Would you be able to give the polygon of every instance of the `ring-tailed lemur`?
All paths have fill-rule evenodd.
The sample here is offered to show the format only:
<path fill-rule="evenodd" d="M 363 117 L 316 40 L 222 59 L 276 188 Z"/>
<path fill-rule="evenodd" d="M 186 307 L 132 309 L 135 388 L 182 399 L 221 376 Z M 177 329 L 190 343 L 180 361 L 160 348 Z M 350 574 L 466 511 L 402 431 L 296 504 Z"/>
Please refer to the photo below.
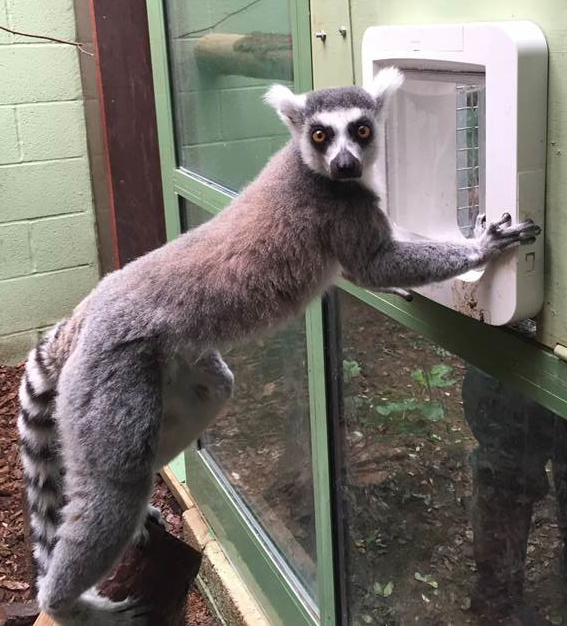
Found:
<path fill-rule="evenodd" d="M 444 280 L 491 261 L 520 242 L 532 240 L 541 231 L 531 222 L 509 225 L 509 216 L 487 227 L 478 239 L 453 242 L 396 240 L 375 189 L 379 134 L 389 99 L 402 82 L 401 74 L 391 67 L 379 73 L 372 89 L 334 88 L 297 96 L 283 86 L 272 86 L 266 97 L 291 132 L 291 141 L 272 158 L 261 173 L 226 209 L 208 222 L 104 278 L 72 315 L 49 332 L 29 355 L 20 392 L 19 431 L 34 542 L 39 603 L 60 625 L 143 624 L 146 612 L 128 603 L 113 604 L 99 597 L 93 589 L 145 521 L 153 473 L 193 441 L 230 398 L 234 378 L 217 351 L 261 332 L 272 330 L 300 312 L 342 273 L 361 287 L 387 290 Z"/>

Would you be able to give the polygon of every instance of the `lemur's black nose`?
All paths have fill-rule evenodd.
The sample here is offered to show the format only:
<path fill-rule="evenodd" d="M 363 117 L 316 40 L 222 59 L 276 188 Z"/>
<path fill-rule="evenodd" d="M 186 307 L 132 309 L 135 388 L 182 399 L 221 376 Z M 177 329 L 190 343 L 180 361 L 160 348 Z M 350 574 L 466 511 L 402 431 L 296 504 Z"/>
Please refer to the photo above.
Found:
<path fill-rule="evenodd" d="M 331 162 L 330 167 L 332 177 L 336 179 L 357 178 L 361 176 L 362 172 L 362 167 L 360 162 L 351 152 L 343 148 Z"/>

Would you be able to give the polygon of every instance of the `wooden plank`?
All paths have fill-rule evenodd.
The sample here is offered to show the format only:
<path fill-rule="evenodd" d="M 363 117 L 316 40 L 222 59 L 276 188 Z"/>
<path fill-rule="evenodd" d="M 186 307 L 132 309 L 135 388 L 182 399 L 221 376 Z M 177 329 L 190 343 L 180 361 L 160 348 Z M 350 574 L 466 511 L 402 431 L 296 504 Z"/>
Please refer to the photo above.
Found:
<path fill-rule="evenodd" d="M 48 615 L 44 613 L 40 613 L 40 614 L 37 619 L 34 623 L 34 626 L 57 626 L 57 623 L 51 619 Z"/>
<path fill-rule="evenodd" d="M 174 496 L 178 503 L 184 511 L 194 507 L 195 505 L 189 494 L 188 490 L 183 484 L 179 482 L 170 468 L 166 466 L 159 472 L 162 478 Z"/>
<path fill-rule="evenodd" d="M 183 626 L 187 595 L 198 573 L 202 558 L 201 553 L 169 533 L 165 529 L 153 522 L 149 522 L 145 525 L 149 535 L 149 542 L 143 545 L 131 545 L 101 587 L 102 594 L 115 601 L 121 601 L 128 597 L 140 599 L 141 604 L 150 607 L 148 618 L 150 624 L 168 624 L 172 626 Z M 43 613 L 36 619 L 35 626 L 57 626 L 56 622 Z"/>

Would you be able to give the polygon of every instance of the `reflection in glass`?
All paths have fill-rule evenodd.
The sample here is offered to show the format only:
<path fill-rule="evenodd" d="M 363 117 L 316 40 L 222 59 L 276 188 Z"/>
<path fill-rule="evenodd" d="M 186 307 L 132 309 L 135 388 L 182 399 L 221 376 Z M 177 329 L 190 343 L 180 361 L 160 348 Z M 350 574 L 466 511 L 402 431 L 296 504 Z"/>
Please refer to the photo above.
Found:
<path fill-rule="evenodd" d="M 207 451 L 221 467 L 224 474 L 314 597 L 316 592 L 314 506 L 312 478 L 304 322 L 300 319 L 268 340 L 252 342 L 243 347 L 222 354 L 235 376 L 235 395 L 227 410 L 206 432 L 203 443 Z"/>
<path fill-rule="evenodd" d="M 278 0 L 211 0 L 207 2 L 192 0 L 165 0 L 171 67 L 171 75 L 178 160 L 181 166 L 233 190 L 238 190 L 258 173 L 271 155 L 287 141 L 288 135 L 272 110 L 263 104 L 262 98 L 268 84 L 280 82 L 293 86 L 293 70 L 289 3 Z"/>
<path fill-rule="evenodd" d="M 317 596 L 314 507 L 312 473 L 306 345 L 304 319 L 298 319 L 274 336 L 223 352 L 223 358 L 235 375 L 235 392 L 227 409 L 204 434 L 201 443 L 284 558 L 315 600 Z M 184 228 L 192 228 L 206 221 L 211 215 L 191 202 L 183 201 L 181 213 Z"/>
<path fill-rule="evenodd" d="M 342 503 L 345 515 L 349 624 L 358 625 L 404 626 L 408 624 L 539 624 L 538 616 L 556 624 L 564 623 L 567 607 L 565 582 L 567 527 L 567 422 L 353 297 L 341 291 L 343 384 L 343 468 Z"/>

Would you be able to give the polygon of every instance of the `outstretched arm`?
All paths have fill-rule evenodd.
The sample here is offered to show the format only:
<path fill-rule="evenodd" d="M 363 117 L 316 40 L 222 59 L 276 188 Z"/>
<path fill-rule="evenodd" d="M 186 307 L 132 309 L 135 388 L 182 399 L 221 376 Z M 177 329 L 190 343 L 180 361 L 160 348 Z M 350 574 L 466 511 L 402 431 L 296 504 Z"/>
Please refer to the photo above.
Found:
<path fill-rule="evenodd" d="M 372 258 L 364 261 L 359 254 L 341 260 L 347 277 L 361 287 L 380 290 L 384 288 L 401 287 L 413 287 L 446 280 L 483 265 L 492 259 L 523 242 L 531 243 L 542 230 L 530 220 L 511 226 L 511 217 L 506 213 L 500 221 L 489 225 L 479 238 L 460 242 L 410 241 L 399 241 L 392 237 L 382 241 Z"/>

